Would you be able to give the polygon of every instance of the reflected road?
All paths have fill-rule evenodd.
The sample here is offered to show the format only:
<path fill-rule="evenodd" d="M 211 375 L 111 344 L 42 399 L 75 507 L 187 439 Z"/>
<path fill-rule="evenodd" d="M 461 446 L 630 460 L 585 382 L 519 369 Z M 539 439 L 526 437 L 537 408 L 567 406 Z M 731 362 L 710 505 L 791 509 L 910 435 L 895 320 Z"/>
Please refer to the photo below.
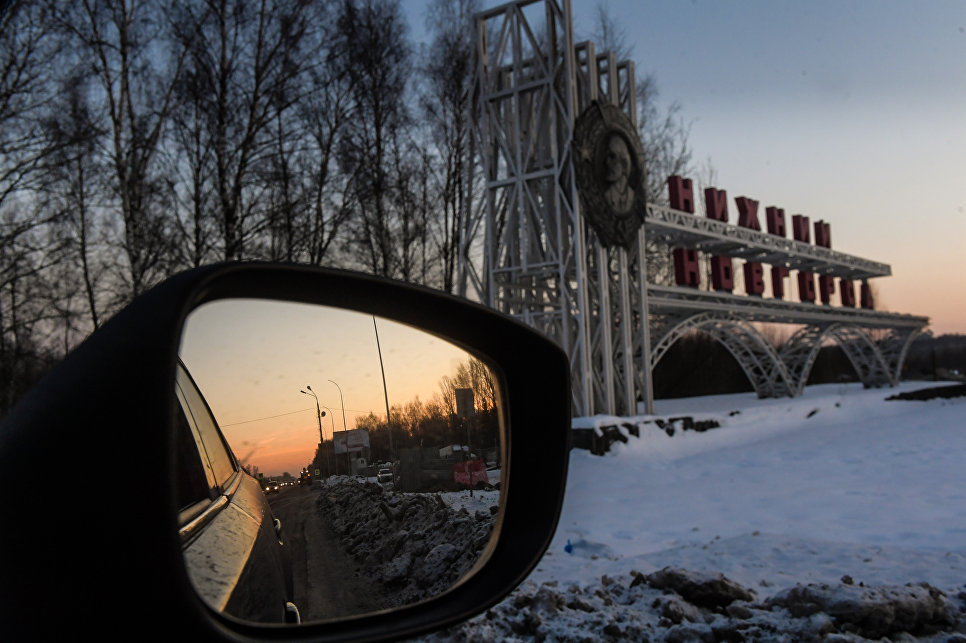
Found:
<path fill-rule="evenodd" d="M 322 519 L 318 506 L 319 488 L 288 487 L 278 494 L 267 496 L 275 517 L 282 522 L 282 538 L 291 562 L 294 587 L 294 600 L 300 611 L 303 623 L 380 610 L 386 605 L 383 589 L 378 583 L 370 583 L 359 577 L 356 565 L 345 553 L 339 539 Z"/>

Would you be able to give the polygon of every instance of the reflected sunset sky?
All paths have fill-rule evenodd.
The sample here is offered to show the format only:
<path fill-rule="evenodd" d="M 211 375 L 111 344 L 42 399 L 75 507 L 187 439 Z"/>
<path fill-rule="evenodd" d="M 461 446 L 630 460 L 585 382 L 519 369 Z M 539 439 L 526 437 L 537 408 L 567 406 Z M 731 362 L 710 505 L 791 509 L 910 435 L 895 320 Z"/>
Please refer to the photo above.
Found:
<path fill-rule="evenodd" d="M 385 417 L 385 400 L 372 316 L 328 307 L 272 301 L 235 299 L 207 303 L 189 316 L 182 339 L 180 355 L 208 402 L 240 463 L 256 465 L 268 477 L 287 472 L 295 475 L 311 461 L 320 438 L 314 397 L 299 392 L 310 385 L 323 407 L 322 430 L 326 440 L 344 429 L 339 390 L 333 380 L 341 387 L 345 403 L 345 422 L 351 430 L 357 417 L 373 414 Z M 406 404 L 417 397 L 427 403 L 439 390 L 439 378 L 454 375 L 458 366 L 472 357 L 466 351 L 434 336 L 382 318 L 377 318 L 390 406 Z"/>

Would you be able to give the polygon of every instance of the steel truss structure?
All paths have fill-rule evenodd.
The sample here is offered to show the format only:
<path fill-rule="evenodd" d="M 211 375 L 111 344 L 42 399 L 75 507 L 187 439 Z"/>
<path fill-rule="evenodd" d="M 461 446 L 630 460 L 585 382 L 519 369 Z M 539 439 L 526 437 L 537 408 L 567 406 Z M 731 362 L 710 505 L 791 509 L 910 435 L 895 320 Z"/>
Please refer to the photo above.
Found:
<path fill-rule="evenodd" d="M 604 247 L 581 215 L 571 149 L 575 117 L 591 100 L 604 99 L 620 106 L 636 126 L 635 74 L 632 62 L 617 62 L 613 54 L 596 54 L 592 43 L 573 44 L 570 0 L 523 0 L 477 14 L 477 74 L 473 102 L 476 144 L 483 169 L 486 193 L 482 209 L 469 207 L 461 228 L 467 236 L 483 227 L 482 270 L 477 272 L 471 244 L 464 238 L 460 277 L 461 294 L 474 297 L 537 328 L 554 338 L 570 356 L 573 376 L 573 403 L 576 414 L 635 413 L 638 400 L 649 400 L 648 338 L 643 230 L 631 249 Z"/>
<path fill-rule="evenodd" d="M 616 60 L 612 53 L 597 54 L 592 42 L 574 44 L 570 0 L 521 0 L 476 14 L 476 76 L 474 85 L 471 152 L 483 173 L 485 198 L 467 198 L 461 222 L 459 292 L 519 319 L 555 339 L 571 358 L 574 412 L 578 415 L 638 413 L 642 402 L 646 412 L 653 412 L 651 370 L 676 340 L 690 332 L 705 331 L 722 343 L 740 364 L 759 396 L 800 395 L 819 350 L 829 340 L 840 344 L 866 386 L 896 384 L 908 346 L 929 322 L 927 318 L 650 284 L 646 276 L 645 243 L 650 241 L 853 280 L 892 274 L 888 265 L 652 204 L 631 248 L 605 247 L 583 217 L 575 180 L 572 150 L 573 125 L 580 112 L 595 99 L 618 105 L 637 127 L 634 63 Z M 802 325 L 780 348 L 773 347 L 756 323 L 760 322 Z"/>
<path fill-rule="evenodd" d="M 839 277 L 854 280 L 891 275 L 891 267 L 885 264 L 834 251 L 828 248 L 778 236 L 653 204 L 648 204 L 645 219 L 648 240 L 655 241 L 669 245 L 700 250 L 715 255 L 724 255 L 756 262 L 782 266 L 792 269 Z"/>
<path fill-rule="evenodd" d="M 836 342 L 846 354 L 861 381 L 866 387 L 893 386 L 898 383 L 908 347 L 928 323 L 928 318 L 858 309 L 839 308 L 695 290 L 691 288 L 648 286 L 652 333 L 655 341 L 650 364 L 652 370 L 676 341 L 691 332 L 701 331 L 709 334 L 726 347 L 740 365 L 759 397 L 796 396 L 801 394 L 820 349 L 829 342 Z M 776 349 L 756 324 L 761 322 L 803 325 Z"/>

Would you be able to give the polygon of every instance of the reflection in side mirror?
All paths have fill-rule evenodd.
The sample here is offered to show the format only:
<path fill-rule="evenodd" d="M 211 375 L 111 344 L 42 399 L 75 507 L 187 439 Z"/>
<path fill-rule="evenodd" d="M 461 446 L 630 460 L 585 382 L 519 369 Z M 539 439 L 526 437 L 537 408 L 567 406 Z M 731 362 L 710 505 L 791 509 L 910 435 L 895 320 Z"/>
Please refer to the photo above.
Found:
<path fill-rule="evenodd" d="M 212 608 L 249 621 L 285 621 L 285 602 L 295 602 L 303 622 L 326 620 L 402 606 L 437 596 L 468 576 L 487 554 L 501 506 L 501 474 L 504 452 L 500 380 L 483 360 L 432 334 L 381 318 L 334 308 L 264 300 L 222 300 L 204 305 L 188 316 L 179 353 L 185 369 L 176 386 L 185 421 L 178 456 L 183 552 L 195 590 Z M 219 437 L 232 467 L 219 458 L 214 436 Z M 278 520 L 284 525 L 284 539 L 276 532 Z"/>

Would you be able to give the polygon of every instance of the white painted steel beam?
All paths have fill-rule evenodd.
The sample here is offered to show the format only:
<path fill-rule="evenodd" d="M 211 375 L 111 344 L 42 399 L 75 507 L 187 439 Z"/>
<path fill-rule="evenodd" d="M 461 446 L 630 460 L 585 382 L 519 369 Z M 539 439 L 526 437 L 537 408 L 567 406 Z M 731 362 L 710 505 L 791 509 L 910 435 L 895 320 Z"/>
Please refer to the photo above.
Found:
<path fill-rule="evenodd" d="M 827 248 L 773 235 L 654 204 L 648 204 L 645 225 L 648 239 L 673 246 L 695 249 L 711 254 L 735 257 L 758 262 L 854 280 L 891 275 L 891 267 L 886 264 L 856 257 Z"/>
<path fill-rule="evenodd" d="M 675 311 L 713 311 L 739 315 L 750 321 L 799 324 L 818 323 L 847 323 L 861 327 L 890 329 L 895 328 L 916 329 L 928 326 L 929 318 L 925 317 L 858 308 L 836 307 L 819 304 L 805 303 L 711 291 L 698 290 L 694 288 L 648 285 L 650 310 L 652 314 Z"/>

